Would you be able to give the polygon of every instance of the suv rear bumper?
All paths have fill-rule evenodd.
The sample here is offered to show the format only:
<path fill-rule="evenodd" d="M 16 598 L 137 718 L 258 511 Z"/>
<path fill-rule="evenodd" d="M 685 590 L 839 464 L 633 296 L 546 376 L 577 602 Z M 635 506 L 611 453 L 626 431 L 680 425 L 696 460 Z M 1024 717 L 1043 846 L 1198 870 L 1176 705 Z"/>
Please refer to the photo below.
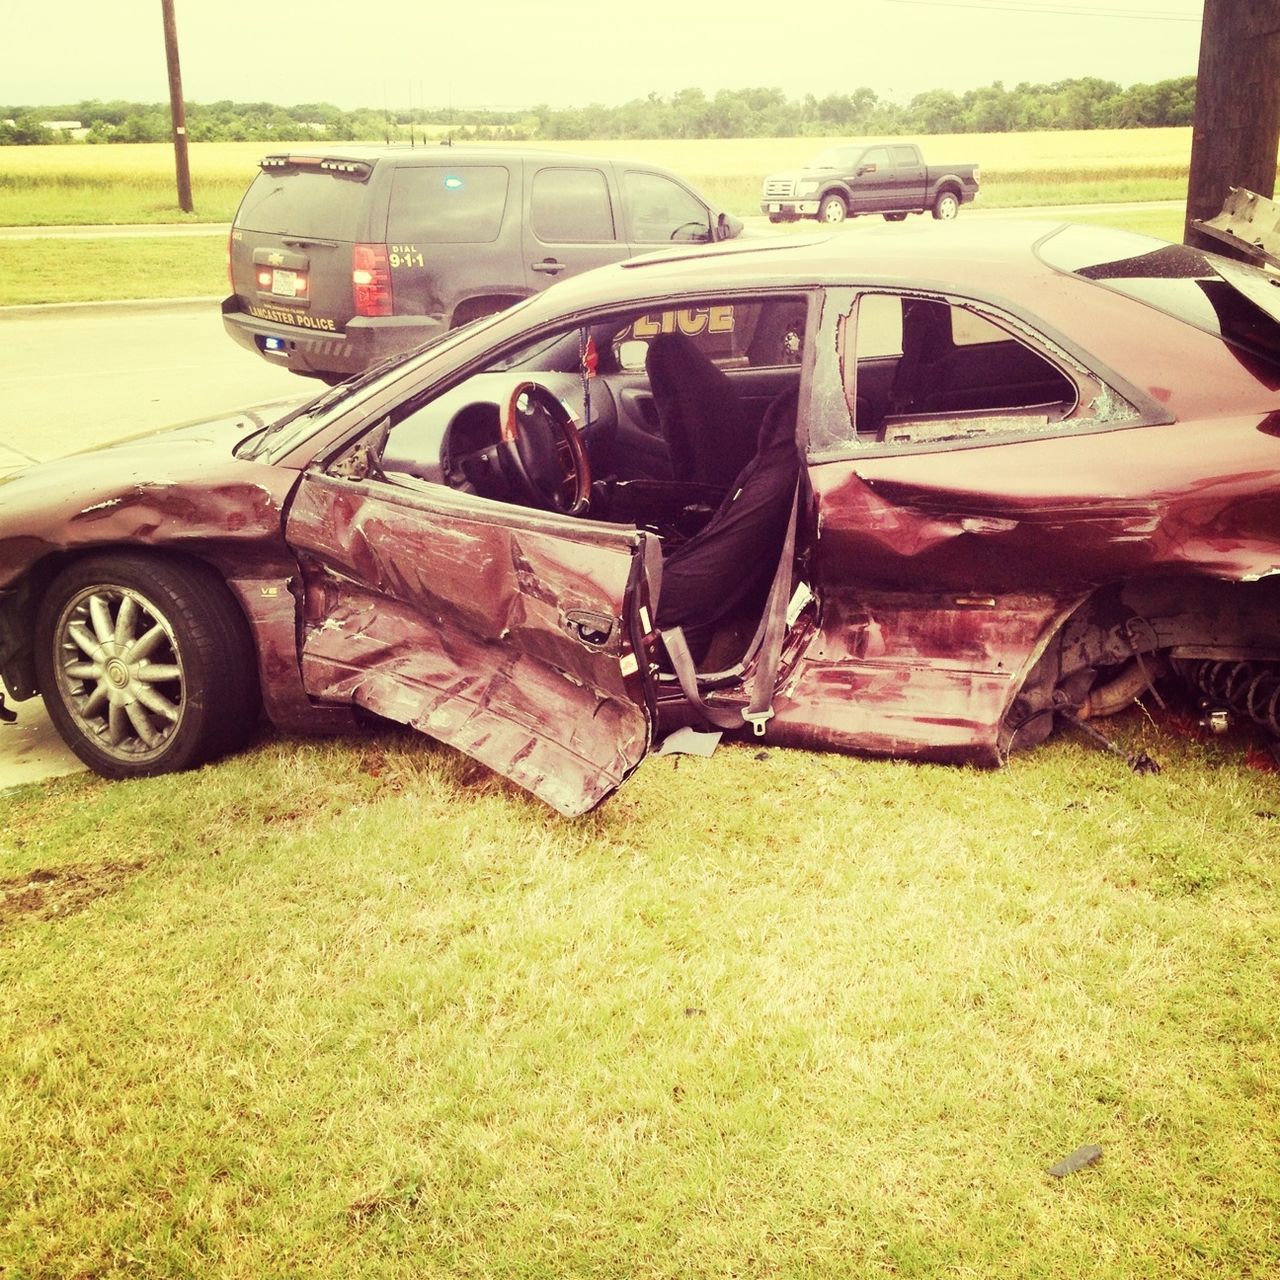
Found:
<path fill-rule="evenodd" d="M 239 297 L 232 295 L 221 303 L 224 328 L 236 342 L 273 363 L 303 374 L 346 376 L 360 372 L 392 354 L 408 351 L 437 336 L 446 328 L 442 319 L 427 316 L 357 317 L 349 322 L 344 333 L 308 329 L 255 317 L 243 310 Z"/>

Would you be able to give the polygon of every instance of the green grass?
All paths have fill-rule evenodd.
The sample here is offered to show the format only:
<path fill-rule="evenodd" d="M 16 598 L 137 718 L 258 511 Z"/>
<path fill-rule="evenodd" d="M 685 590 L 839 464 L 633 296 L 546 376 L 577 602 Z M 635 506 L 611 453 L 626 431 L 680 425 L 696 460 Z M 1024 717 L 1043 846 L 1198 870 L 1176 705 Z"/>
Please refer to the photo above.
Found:
<path fill-rule="evenodd" d="M 221 295 L 227 292 L 225 237 L 209 235 L 173 237 L 16 240 L 0 240 L 0 306 L 129 299 L 154 299 Z"/>
<path fill-rule="evenodd" d="M 620 794 L 587 819 L 566 822 L 453 753 L 404 734 L 333 744 L 276 741 L 195 775 L 118 785 L 79 777 L 9 795 L 0 847 L 0 1272 L 17 1276 L 772 1276 L 1265 1277 L 1280 1269 L 1276 1028 L 1280 1023 L 1280 827 L 1274 775 L 1250 769 L 1236 744 L 1200 743 L 1133 717 L 1119 728 L 1128 750 L 1145 745 L 1166 767 L 1150 777 L 1076 742 L 1056 742 L 993 774 L 736 746 L 708 761 L 651 759 Z M 1104 1147 L 1100 1165 L 1057 1183 L 1045 1168 L 1087 1141 Z"/>

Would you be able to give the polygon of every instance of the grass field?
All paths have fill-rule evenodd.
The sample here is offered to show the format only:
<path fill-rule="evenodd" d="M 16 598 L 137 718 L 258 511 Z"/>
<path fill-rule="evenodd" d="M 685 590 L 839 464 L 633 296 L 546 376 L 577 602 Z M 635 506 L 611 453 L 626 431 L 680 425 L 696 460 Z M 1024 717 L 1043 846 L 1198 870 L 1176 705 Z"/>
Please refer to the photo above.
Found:
<path fill-rule="evenodd" d="M 55 226 L 229 221 L 259 161 L 273 143 L 194 144 L 190 149 L 196 212 L 185 216 L 176 207 L 173 152 L 167 145 L 0 148 L 0 226 Z M 989 208 L 1159 200 L 1185 196 L 1190 130 L 1166 129 L 1023 135 L 961 135 L 920 139 L 929 157 L 979 161 L 983 169 L 982 205 Z M 225 291 L 224 245 L 217 237 L 193 236 L 189 239 L 98 240 L 43 242 L 0 240 L 0 306 L 109 299 L 213 296 Z M 713 202 L 742 215 L 756 215 L 760 181 L 767 172 L 799 163 L 825 145 L 823 138 L 712 141 L 625 141 L 558 144 L 575 153 L 605 152 L 661 162 L 688 176 Z M 1163 210 L 1137 214 L 1107 215 L 1104 220 L 1180 240 L 1182 219 Z"/>
<path fill-rule="evenodd" d="M 594 816 L 566 822 L 453 753 L 406 734 L 335 745 L 278 741 L 193 775 L 121 785 L 78 777 L 9 795 L 0 844 L 0 1273 L 17 1276 L 600 1277 L 1272 1277 L 1280 1268 L 1276 1030 L 1280 1022 L 1280 830 L 1274 774 L 1250 769 L 1240 743 L 1196 742 L 1182 726 L 1132 715 L 1119 731 L 1165 764 L 1151 777 L 1077 742 L 1056 742 L 994 774 L 733 746 L 709 761 L 655 759 Z M 1101 1164 L 1058 1182 L 1045 1169 L 1086 1142 L 1103 1147 Z"/>

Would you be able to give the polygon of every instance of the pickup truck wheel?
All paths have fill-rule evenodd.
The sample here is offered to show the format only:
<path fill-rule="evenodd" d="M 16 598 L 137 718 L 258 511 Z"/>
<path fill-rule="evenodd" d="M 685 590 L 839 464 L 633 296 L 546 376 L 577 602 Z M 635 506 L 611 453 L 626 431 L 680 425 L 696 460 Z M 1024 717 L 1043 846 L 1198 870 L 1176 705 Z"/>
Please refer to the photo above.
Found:
<path fill-rule="evenodd" d="M 818 213 L 818 220 L 823 223 L 836 224 L 843 222 L 847 216 L 848 212 L 843 198 L 837 194 L 830 194 L 822 199 Z"/>
<path fill-rule="evenodd" d="M 905 220 L 907 216 L 907 212 L 887 212 L 883 214 L 884 219 L 889 222 L 900 222 Z"/>
<path fill-rule="evenodd" d="M 953 192 L 946 191 L 938 194 L 933 207 L 933 218 L 940 220 L 951 220 L 955 219 L 959 210 L 959 200 Z"/>

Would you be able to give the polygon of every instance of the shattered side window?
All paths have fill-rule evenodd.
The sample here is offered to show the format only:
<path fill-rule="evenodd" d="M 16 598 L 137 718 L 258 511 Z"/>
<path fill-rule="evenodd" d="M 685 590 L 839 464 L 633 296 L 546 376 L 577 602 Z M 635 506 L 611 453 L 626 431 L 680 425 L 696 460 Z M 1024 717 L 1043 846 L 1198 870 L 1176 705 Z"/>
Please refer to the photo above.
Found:
<path fill-rule="evenodd" d="M 1138 418 L 1132 405 L 1041 334 L 1034 333 L 1016 319 L 965 300 L 876 290 L 861 293 L 852 311 L 854 334 L 840 337 L 841 389 L 854 410 L 852 441 L 858 448 L 966 442 L 994 435 L 1023 435 Z"/>

